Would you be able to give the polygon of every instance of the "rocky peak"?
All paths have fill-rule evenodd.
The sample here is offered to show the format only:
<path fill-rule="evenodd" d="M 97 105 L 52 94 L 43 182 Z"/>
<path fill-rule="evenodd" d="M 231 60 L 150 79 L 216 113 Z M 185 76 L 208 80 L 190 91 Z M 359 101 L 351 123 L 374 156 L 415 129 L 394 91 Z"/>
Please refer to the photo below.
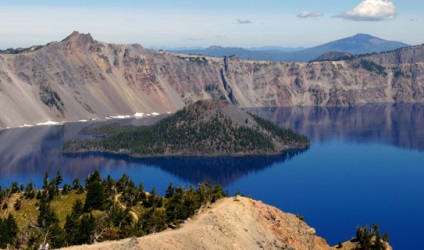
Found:
<path fill-rule="evenodd" d="M 69 42 L 74 44 L 77 46 L 86 46 L 93 43 L 95 41 L 91 35 L 90 33 L 85 34 L 77 31 L 74 31 L 67 37 L 61 42 Z"/>
<path fill-rule="evenodd" d="M 368 34 L 365 34 L 359 33 L 355 35 L 352 38 L 360 40 L 366 40 L 375 39 L 377 38 Z"/>

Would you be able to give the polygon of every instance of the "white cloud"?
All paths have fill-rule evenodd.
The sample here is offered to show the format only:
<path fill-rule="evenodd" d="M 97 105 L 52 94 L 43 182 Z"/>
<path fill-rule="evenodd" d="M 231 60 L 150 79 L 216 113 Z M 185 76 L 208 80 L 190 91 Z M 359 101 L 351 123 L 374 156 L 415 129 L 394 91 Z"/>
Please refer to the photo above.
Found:
<path fill-rule="evenodd" d="M 334 17 L 343 18 L 348 20 L 361 21 L 380 21 L 391 20 L 395 19 L 397 14 L 396 11 L 396 6 L 391 2 L 387 0 L 365 0 L 357 6 L 352 10 L 342 14 Z"/>
<path fill-rule="evenodd" d="M 318 12 L 305 11 L 301 12 L 301 13 L 297 15 L 297 17 L 302 18 L 317 17 L 322 17 L 324 14 L 320 12 Z"/>
<path fill-rule="evenodd" d="M 252 23 L 252 21 L 248 19 L 243 19 L 245 20 L 241 19 L 237 19 L 237 23 L 240 24 L 248 24 Z"/>

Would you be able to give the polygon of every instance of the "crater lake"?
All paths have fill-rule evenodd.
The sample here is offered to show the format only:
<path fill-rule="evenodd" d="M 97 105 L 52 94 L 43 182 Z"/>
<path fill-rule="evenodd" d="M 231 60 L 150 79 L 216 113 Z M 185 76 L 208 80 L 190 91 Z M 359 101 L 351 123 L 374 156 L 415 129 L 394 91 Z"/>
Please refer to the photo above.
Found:
<path fill-rule="evenodd" d="M 187 187 L 206 180 L 220 184 L 232 194 L 238 191 L 245 195 L 277 207 L 284 211 L 304 216 L 306 222 L 317 230 L 317 235 L 325 238 L 331 246 L 355 236 L 356 226 L 377 223 L 383 233 L 387 232 L 390 236 L 390 243 L 394 249 L 421 249 L 421 234 L 424 230 L 424 154 L 424 104 L 371 104 L 347 108 L 301 107 L 253 108 L 247 111 L 269 119 L 282 126 L 291 128 L 308 136 L 313 144 L 308 150 L 292 151 L 279 156 L 225 157 L 204 158 L 198 157 L 160 158 L 136 159 L 125 156 L 97 153 L 62 155 L 63 142 L 70 139 L 86 139 L 86 135 L 79 132 L 95 123 L 69 123 L 64 125 L 0 130 L 0 184 L 3 188 L 15 181 L 24 185 L 33 180 L 38 189 L 42 187 L 44 173 L 48 171 L 52 177 L 60 170 L 64 178 L 64 183 L 71 183 L 75 177 L 82 181 L 95 170 L 99 170 L 103 177 L 110 176 L 117 179 L 124 173 L 128 174 L 136 184 L 142 182 L 148 191 L 155 188 L 162 196 L 171 181 L 175 187 L 181 185 Z M 149 124 L 148 120 L 110 121 L 125 124 Z"/>

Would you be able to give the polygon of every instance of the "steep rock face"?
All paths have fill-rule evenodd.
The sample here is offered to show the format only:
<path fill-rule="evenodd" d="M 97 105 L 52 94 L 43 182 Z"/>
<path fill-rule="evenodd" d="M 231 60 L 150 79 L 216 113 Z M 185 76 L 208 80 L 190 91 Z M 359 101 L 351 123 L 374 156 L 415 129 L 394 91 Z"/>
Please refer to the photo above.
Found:
<path fill-rule="evenodd" d="M 292 63 L 279 63 L 260 61 L 244 61 L 235 57 L 217 58 L 179 54 L 149 50 L 139 45 L 119 45 L 97 42 L 90 35 L 75 32 L 60 42 L 53 42 L 39 48 L 18 54 L 0 54 L 0 128 L 19 126 L 21 124 L 34 124 L 50 120 L 59 121 L 75 121 L 81 119 L 103 119 L 109 115 L 131 115 L 137 112 L 152 113 L 172 112 L 198 100 L 205 99 L 218 99 L 227 100 L 242 107 L 252 107 L 300 105 L 346 106 L 364 103 L 399 102 L 424 102 L 424 50 L 423 46 L 411 47 L 381 54 L 377 54 L 345 61 L 330 62 Z"/>

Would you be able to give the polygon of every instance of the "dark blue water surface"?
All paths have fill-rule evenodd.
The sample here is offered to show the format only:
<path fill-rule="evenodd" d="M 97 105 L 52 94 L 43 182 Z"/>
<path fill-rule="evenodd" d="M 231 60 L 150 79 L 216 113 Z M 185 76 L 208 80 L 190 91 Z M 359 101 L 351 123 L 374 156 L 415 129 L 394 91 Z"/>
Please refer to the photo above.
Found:
<path fill-rule="evenodd" d="M 0 131 L 0 185 L 4 187 L 15 181 L 25 184 L 31 180 L 41 187 L 44 172 L 49 171 L 52 177 L 59 169 L 69 184 L 74 178 L 85 179 L 87 175 L 97 169 L 105 176 L 110 175 L 116 179 L 126 172 L 137 183 L 142 182 L 148 191 L 153 188 L 163 194 L 169 183 L 186 186 L 206 180 L 221 184 L 232 193 L 239 189 L 244 194 L 277 207 L 284 211 L 303 215 L 306 222 L 317 230 L 317 234 L 327 239 L 331 246 L 354 237 L 356 226 L 377 223 L 383 232 L 388 232 L 393 249 L 422 249 L 421 235 L 424 230 L 424 104 L 399 104 L 395 105 L 369 105 L 346 108 L 294 107 L 251 109 L 249 111 L 270 119 L 283 126 L 292 128 L 307 135 L 312 140 L 312 146 L 307 150 L 269 157 L 243 157 L 139 159 L 104 154 L 62 155 L 61 150 L 64 140 L 82 137 L 79 131 L 90 124 L 69 124 L 62 126 L 25 128 Z"/>

